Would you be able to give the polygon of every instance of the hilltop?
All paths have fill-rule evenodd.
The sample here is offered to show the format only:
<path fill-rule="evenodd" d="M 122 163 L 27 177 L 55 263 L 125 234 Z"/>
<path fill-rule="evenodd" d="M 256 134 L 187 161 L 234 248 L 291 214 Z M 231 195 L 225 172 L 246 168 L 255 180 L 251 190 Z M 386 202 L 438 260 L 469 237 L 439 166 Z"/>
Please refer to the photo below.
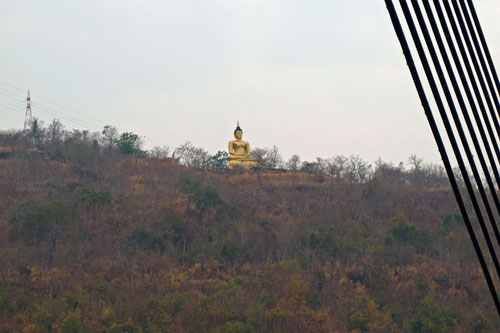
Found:
<path fill-rule="evenodd" d="M 319 174 L 266 170 L 241 171 L 237 170 L 213 171 L 185 167 L 170 158 L 123 158 L 98 164 L 94 168 L 78 167 L 75 163 L 55 161 L 46 156 L 33 154 L 20 158 L 0 160 L 1 218 L 0 312 L 4 332 L 38 328 L 45 331 L 222 331 L 386 331 L 415 330 L 436 325 L 444 330 L 465 330 L 472 327 L 496 330 L 498 322 L 451 192 L 447 186 L 435 187 L 403 181 L 380 174 L 365 182 L 353 183 Z"/>
<path fill-rule="evenodd" d="M 34 331 L 65 332 L 187 332 L 312 332 L 355 331 L 392 332 L 499 331 L 500 324 L 446 177 L 439 167 L 418 163 L 409 169 L 379 161 L 373 168 L 356 158 L 346 159 L 358 163 L 330 170 L 318 161 L 293 169 L 271 169 L 264 166 L 249 170 L 229 170 L 223 164 L 202 164 L 187 166 L 172 158 L 133 150 L 128 152 L 90 140 L 65 139 L 58 142 L 47 141 L 33 150 L 29 141 L 20 149 L 0 160 L 0 320 L 3 332 Z"/>

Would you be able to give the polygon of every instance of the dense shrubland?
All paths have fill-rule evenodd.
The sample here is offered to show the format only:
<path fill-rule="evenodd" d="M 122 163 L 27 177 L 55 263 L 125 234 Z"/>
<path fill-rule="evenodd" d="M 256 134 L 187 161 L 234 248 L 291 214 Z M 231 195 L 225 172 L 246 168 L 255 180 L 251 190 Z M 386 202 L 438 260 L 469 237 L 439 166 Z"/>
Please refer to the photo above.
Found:
<path fill-rule="evenodd" d="M 227 157 L 222 152 L 212 155 L 187 143 L 172 150 L 166 147 L 143 152 L 138 137 L 132 133 L 121 134 L 109 125 L 100 133 L 66 132 L 56 120 L 49 127 L 37 126 L 38 133 L 0 132 L 0 145 L 18 147 L 0 159 L 0 324 L 2 331 L 121 332 L 204 332 L 314 332 L 351 331 L 396 332 L 499 331 L 500 324 L 452 194 L 442 168 L 424 163 L 415 156 L 410 157 L 408 165 L 394 165 L 380 160 L 371 165 L 356 156 L 338 156 L 302 163 L 297 155 L 284 163 L 276 147 L 254 150 L 262 166 L 251 171 L 227 170 Z M 36 147 L 38 152 L 28 152 L 28 147 Z"/>

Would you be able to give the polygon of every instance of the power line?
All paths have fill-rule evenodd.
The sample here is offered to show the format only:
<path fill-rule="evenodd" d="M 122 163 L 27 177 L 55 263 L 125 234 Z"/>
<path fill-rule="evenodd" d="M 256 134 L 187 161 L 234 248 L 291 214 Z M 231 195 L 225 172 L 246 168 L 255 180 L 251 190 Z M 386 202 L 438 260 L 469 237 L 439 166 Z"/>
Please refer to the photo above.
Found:
<path fill-rule="evenodd" d="M 22 119 L 23 119 L 23 115 L 22 117 L 21 115 L 11 111 L 11 110 L 6 109 L 2 107 L 0 107 L 0 112 L 7 114 L 8 114 L 17 118 Z"/>
<path fill-rule="evenodd" d="M 0 103 L 0 106 L 11 107 L 18 107 L 18 108 L 20 107 L 24 109 L 25 106 L 20 104 L 21 103 Z"/>
<path fill-rule="evenodd" d="M 82 125 L 85 121 L 72 115 L 68 115 L 68 113 L 63 110 L 59 110 L 55 108 L 48 106 L 43 103 L 36 101 L 32 101 L 32 106 L 44 108 L 46 110 L 50 110 L 49 112 L 58 118 L 65 119 L 63 120 L 72 119 L 70 122 L 77 125 L 79 127 L 87 127 L 91 128 L 95 127 L 95 124 L 91 124 L 87 123 Z M 0 87 L 0 92 L 7 96 L 5 97 L 15 98 L 18 96 L 16 93 L 12 93 L 1 88 Z M 32 96 L 36 96 L 33 93 Z"/>
<path fill-rule="evenodd" d="M 38 107 L 40 107 L 47 113 L 49 113 L 66 122 L 72 123 L 78 127 L 92 129 L 90 128 L 101 127 L 110 123 L 90 117 L 79 112 L 74 109 L 70 108 L 52 100 L 35 94 L 30 94 L 36 99 L 32 102 L 32 106 L 35 107 L 35 114 Z M 150 135 L 146 133 L 147 140 L 160 146 L 164 146 L 164 143 Z M 12 97 L 19 97 L 21 96 L 18 92 L 13 92 L 4 88 L 0 88 L 0 93 L 4 92 Z M 23 92 L 23 89 L 8 83 L 4 81 L 0 81 L 1 84 L 15 89 Z M 53 107 L 37 100 L 40 99 L 46 101 L 56 107 Z M 92 124 L 80 117 L 83 117 L 99 124 L 99 125 Z M 151 150 L 153 147 L 146 143 L 143 144 Z M 139 129 L 139 132 L 142 132 L 144 138 L 144 131 Z M 73 120 L 68 121 L 69 117 L 73 119 Z M 125 132 L 118 128 L 120 132 Z M 137 132 L 137 128 L 133 131 Z"/>

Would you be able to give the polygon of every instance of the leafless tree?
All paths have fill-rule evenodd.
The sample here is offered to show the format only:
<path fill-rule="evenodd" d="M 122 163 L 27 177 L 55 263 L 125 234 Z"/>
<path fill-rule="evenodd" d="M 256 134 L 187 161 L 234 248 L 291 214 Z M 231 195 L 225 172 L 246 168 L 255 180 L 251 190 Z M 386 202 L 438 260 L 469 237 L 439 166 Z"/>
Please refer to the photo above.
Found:
<path fill-rule="evenodd" d="M 293 154 L 287 162 L 286 161 L 285 168 L 288 169 L 290 171 L 294 172 L 298 171 L 300 164 L 300 156 L 299 156 L 295 154 L 294 155 Z"/>
<path fill-rule="evenodd" d="M 196 147 L 192 145 L 192 143 L 188 141 L 174 150 L 173 156 L 186 166 L 201 169 L 203 169 L 207 167 L 210 156 L 207 151 L 206 151 L 201 148 Z"/>
<path fill-rule="evenodd" d="M 104 146 L 108 149 L 110 157 L 112 153 L 112 151 L 118 138 L 118 132 L 117 128 L 109 125 L 105 125 L 101 133 L 102 135 L 101 140 Z"/>
<path fill-rule="evenodd" d="M 168 146 L 159 147 L 161 146 L 155 146 L 151 151 L 150 153 L 151 157 L 160 159 L 169 157 L 170 149 Z"/>
<path fill-rule="evenodd" d="M 49 126 L 47 132 L 47 137 L 49 141 L 53 144 L 57 144 L 63 140 L 65 135 L 64 126 L 58 119 L 53 119 L 53 120 Z"/>
<path fill-rule="evenodd" d="M 280 168 L 284 168 L 285 164 L 277 146 L 273 146 L 272 148 L 253 148 L 251 152 L 251 156 L 256 158 L 260 167 L 272 169 Z"/>

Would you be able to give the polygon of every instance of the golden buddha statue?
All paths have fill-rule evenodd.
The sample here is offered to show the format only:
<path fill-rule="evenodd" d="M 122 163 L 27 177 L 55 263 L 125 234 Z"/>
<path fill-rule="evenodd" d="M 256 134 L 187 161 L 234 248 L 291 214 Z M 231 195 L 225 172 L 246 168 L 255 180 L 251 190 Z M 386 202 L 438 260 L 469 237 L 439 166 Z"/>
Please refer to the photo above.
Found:
<path fill-rule="evenodd" d="M 239 125 L 239 120 L 237 123 L 237 127 L 234 132 L 235 140 L 231 140 L 228 145 L 229 151 L 229 166 L 233 168 L 234 167 L 245 167 L 243 168 L 256 167 L 257 165 L 257 159 L 250 156 L 250 144 L 247 142 L 242 140 L 243 132 Z"/>

